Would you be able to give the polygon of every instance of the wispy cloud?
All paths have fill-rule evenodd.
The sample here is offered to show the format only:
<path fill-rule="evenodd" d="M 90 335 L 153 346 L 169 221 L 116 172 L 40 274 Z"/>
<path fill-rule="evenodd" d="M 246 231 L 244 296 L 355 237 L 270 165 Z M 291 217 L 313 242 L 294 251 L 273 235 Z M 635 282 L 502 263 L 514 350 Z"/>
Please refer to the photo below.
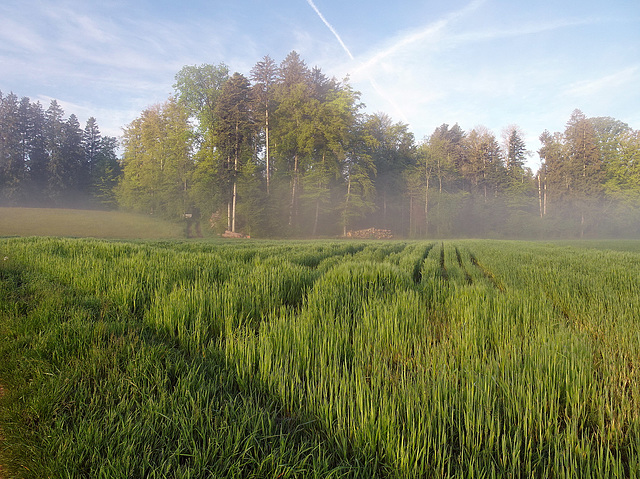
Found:
<path fill-rule="evenodd" d="M 457 46 L 463 44 L 517 37 L 539 34 L 556 30 L 591 25 L 600 23 L 600 19 L 590 18 L 576 19 L 559 19 L 521 24 L 514 27 L 510 26 L 506 27 L 472 31 L 450 35 L 447 40 L 450 45 Z"/>
<path fill-rule="evenodd" d="M 640 65 L 635 65 L 614 73 L 597 78 L 579 81 L 572 84 L 566 89 L 565 93 L 577 97 L 590 97 L 604 93 L 619 95 L 620 91 L 627 86 L 636 88 L 639 81 Z"/>
<path fill-rule="evenodd" d="M 454 21 L 471 13 L 479 8 L 487 0 L 474 0 L 462 8 L 446 15 L 442 18 L 428 24 L 419 29 L 403 33 L 390 44 L 370 54 L 368 59 L 360 63 L 360 65 L 353 70 L 353 74 L 357 74 L 362 71 L 371 69 L 379 64 L 384 59 L 398 54 L 403 52 L 410 46 L 426 40 L 435 40 L 438 34 L 442 32 Z"/>
<path fill-rule="evenodd" d="M 449 24 L 457 19 L 465 16 L 478 9 L 487 0 L 473 0 L 461 9 L 451 12 L 418 30 L 408 32 L 403 34 L 390 44 L 369 54 L 367 59 L 359 62 L 353 55 L 336 30 L 323 15 L 312 0 L 306 0 L 325 25 L 335 37 L 352 62 L 358 62 L 355 67 L 351 66 L 346 69 L 355 77 L 362 76 L 369 82 L 373 90 L 401 117 L 404 122 L 408 122 L 408 118 L 400 104 L 385 86 L 382 86 L 376 77 L 385 70 L 384 60 L 402 54 L 412 45 L 436 37 L 438 33 L 444 30 Z"/>

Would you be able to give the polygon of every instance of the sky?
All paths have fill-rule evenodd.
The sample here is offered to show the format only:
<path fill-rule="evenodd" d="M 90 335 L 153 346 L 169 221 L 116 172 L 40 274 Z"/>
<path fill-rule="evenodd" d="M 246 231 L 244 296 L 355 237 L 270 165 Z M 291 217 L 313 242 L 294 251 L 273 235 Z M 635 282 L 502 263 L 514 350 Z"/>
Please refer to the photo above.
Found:
<path fill-rule="evenodd" d="M 419 142 L 443 124 L 458 124 L 466 132 L 483 125 L 500 138 L 505 127 L 516 124 L 523 132 L 534 171 L 538 165 L 539 135 L 544 131 L 563 131 L 574 109 L 580 109 L 587 117 L 610 116 L 640 130 L 640 0 L 628 0 L 405 0 L 393 2 L 382 0 L 193 0 L 188 2 L 164 0 L 3 0 L 0 4 L 0 91 L 40 101 L 46 110 L 52 98 L 59 102 L 67 115 L 77 114 L 82 126 L 91 115 L 96 118 L 103 135 L 116 136 L 147 107 L 165 101 L 172 93 L 176 73 L 185 65 L 222 64 L 249 77 L 250 69 L 267 54 L 279 64 L 294 49 L 310 67 L 317 66 L 328 76 L 342 80 L 348 76 L 351 87 L 360 92 L 366 113 L 386 112 L 395 122 L 406 123 Z"/>

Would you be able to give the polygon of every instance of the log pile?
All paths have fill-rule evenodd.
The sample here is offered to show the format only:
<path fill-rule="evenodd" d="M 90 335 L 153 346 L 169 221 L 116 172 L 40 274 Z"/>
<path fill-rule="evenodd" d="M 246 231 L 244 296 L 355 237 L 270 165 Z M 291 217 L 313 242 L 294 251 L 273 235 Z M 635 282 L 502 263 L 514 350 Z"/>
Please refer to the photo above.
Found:
<path fill-rule="evenodd" d="M 246 239 L 250 239 L 250 236 L 242 233 L 234 232 L 227 230 L 221 235 L 224 238 Z"/>
<path fill-rule="evenodd" d="M 391 239 L 393 238 L 391 230 L 385 229 L 370 228 L 366 229 L 353 231 L 348 231 L 346 235 L 347 238 L 362 239 Z"/>

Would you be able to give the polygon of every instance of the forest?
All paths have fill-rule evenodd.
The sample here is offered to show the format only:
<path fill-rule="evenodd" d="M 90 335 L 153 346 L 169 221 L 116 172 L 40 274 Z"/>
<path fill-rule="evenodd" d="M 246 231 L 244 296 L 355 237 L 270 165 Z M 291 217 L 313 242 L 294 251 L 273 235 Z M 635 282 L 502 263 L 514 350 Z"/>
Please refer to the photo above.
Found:
<path fill-rule="evenodd" d="M 83 131 L 74 113 L 67 117 L 55 99 L 45 111 L 41 104 L 13 94 L 0 95 L 0 204 L 120 208 L 178 221 L 199 221 L 205 235 L 220 234 L 226 230 L 258 237 L 304 238 L 345 236 L 349 231 L 373 227 L 392 231 L 394 237 L 412 238 L 437 237 L 573 238 L 615 236 L 634 237 L 640 235 L 640 131 L 612 117 L 587 117 L 577 108 L 570 116 L 563 132 L 541 132 L 539 152 L 529 151 L 518 125 L 507 126 L 499 135 L 480 125 L 467 132 L 458 125 L 443 124 L 418 141 L 407 125 L 382 112 L 366 114 L 364 103 L 348 81 L 327 77 L 319 67 L 309 67 L 295 50 L 279 63 L 266 55 L 246 74 L 232 73 L 225 63 L 183 67 L 175 76 L 174 93 L 162 103 L 148 107 L 125 128 L 121 139 L 101 135 L 96 118 L 89 118 Z M 527 167 L 527 158 L 539 154 L 540 169 L 536 172 Z"/>

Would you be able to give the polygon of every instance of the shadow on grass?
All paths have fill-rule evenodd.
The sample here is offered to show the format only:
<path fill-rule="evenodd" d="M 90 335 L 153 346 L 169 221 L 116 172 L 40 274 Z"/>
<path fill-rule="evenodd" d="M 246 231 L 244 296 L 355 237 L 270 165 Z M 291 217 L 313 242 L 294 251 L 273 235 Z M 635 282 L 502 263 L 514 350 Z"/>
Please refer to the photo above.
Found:
<path fill-rule="evenodd" d="M 177 340 L 143 323 L 141 319 L 115 311 L 104 315 L 107 303 L 46 279 L 23 266 L 13 265 L 0 271 L 0 355 L 5 359 L 0 366 L 0 382 L 6 386 L 6 394 L 0 400 L 0 429 L 5 431 L 0 457 L 11 477 L 378 477 L 382 466 L 352 450 L 347 456 L 337 451 L 328 432 L 320 427 L 318 422 L 295 411 L 288 411 L 257 379 L 239 385 L 233 365 L 226 364 L 223 350 L 208 350 L 206 354 L 191 354 L 180 346 Z"/>

